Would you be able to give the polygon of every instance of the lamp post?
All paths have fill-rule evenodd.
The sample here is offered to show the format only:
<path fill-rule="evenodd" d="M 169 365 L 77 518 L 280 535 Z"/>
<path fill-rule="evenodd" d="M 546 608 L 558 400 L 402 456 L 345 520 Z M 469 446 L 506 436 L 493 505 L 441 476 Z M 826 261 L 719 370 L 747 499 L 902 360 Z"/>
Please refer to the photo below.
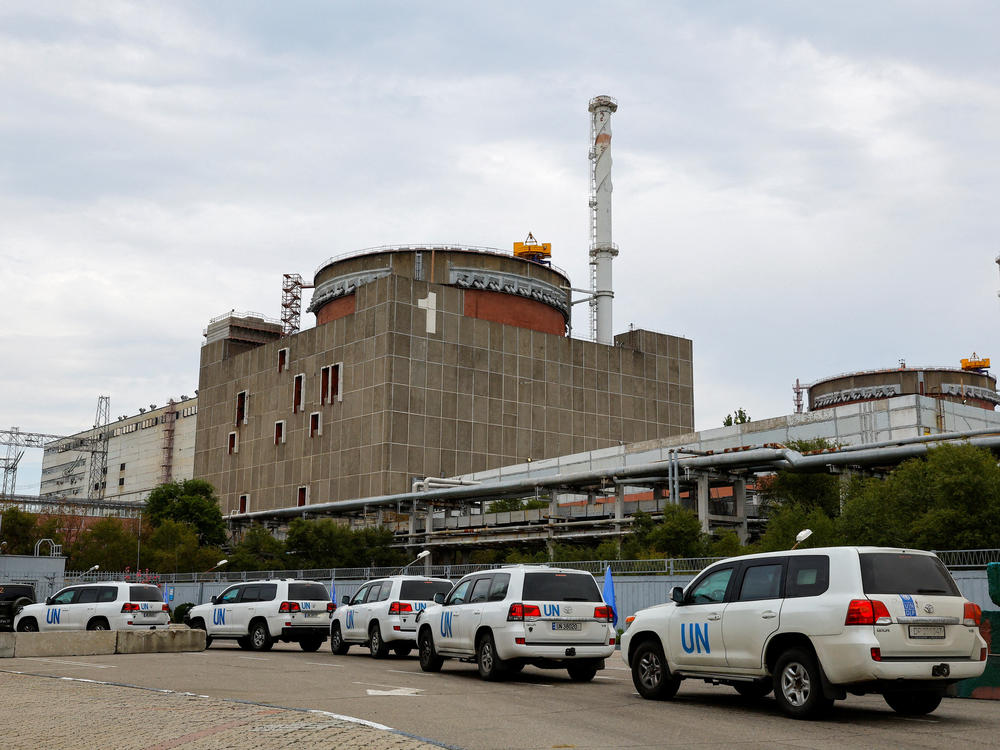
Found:
<path fill-rule="evenodd" d="M 429 550 L 424 550 L 419 553 L 415 559 L 398 570 L 396 574 L 401 574 L 406 571 L 406 569 L 418 561 L 427 557 L 431 554 Z"/>
<path fill-rule="evenodd" d="M 79 580 L 90 573 L 99 570 L 99 564 L 95 564 L 85 571 L 78 576 L 75 580 Z"/>
<path fill-rule="evenodd" d="M 811 529 L 804 529 L 796 535 L 796 541 L 792 548 L 793 550 L 802 542 L 809 538 L 813 533 Z"/>

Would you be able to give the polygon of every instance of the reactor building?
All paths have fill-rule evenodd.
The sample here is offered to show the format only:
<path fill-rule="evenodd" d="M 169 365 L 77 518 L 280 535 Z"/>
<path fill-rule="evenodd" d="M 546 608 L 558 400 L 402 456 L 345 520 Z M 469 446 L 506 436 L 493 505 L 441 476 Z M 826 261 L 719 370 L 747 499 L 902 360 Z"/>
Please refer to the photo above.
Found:
<path fill-rule="evenodd" d="M 415 479 L 461 475 L 528 461 L 684 434 L 694 430 L 692 341 L 641 329 L 613 335 L 611 261 L 619 253 L 611 238 L 611 115 L 618 106 L 609 96 L 591 100 L 590 296 L 590 328 L 588 340 L 571 337 L 572 284 L 567 274 L 551 264 L 551 247 L 530 237 L 512 252 L 455 245 L 406 245 L 358 250 L 321 263 L 312 280 L 313 295 L 307 311 L 315 316 L 315 327 L 298 330 L 298 301 L 293 293 L 283 298 L 283 321 L 232 312 L 211 320 L 201 354 L 194 475 L 216 486 L 225 515 L 398 493 L 410 490 Z"/>

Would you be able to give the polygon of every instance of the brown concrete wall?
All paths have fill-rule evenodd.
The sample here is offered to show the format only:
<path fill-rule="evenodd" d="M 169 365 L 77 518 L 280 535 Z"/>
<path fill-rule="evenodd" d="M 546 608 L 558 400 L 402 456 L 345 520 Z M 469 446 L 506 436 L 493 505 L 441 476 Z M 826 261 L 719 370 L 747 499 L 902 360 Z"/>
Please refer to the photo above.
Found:
<path fill-rule="evenodd" d="M 528 299 L 514 297 L 510 295 L 490 291 L 474 290 L 464 290 L 464 314 L 469 317 L 492 321 L 555 335 L 565 335 L 566 323 L 564 316 L 557 310 L 545 304 Z"/>
<path fill-rule="evenodd" d="M 321 325 L 354 313 L 356 309 L 356 302 L 355 295 L 351 295 L 333 300 L 327 303 L 316 312 L 316 321 L 317 325 Z"/>
<path fill-rule="evenodd" d="M 466 316 L 466 290 L 391 275 L 358 288 L 354 313 L 226 360 L 216 343 L 203 347 L 194 476 L 211 481 L 220 495 L 223 514 L 237 511 L 239 494 L 249 494 L 249 511 L 294 506 L 297 486 L 308 486 L 311 503 L 406 491 L 413 476 L 448 476 L 586 450 L 686 433 L 693 430 L 692 341 L 646 331 L 631 331 L 607 346 Z M 321 367 L 342 362 L 343 401 L 320 405 L 319 392 Z M 293 377 L 300 372 L 305 375 L 305 408 L 301 414 L 291 413 Z M 249 390 L 247 424 L 234 425 L 236 392 Z M 428 312 L 416 304 L 435 292 L 434 331 L 428 331 Z M 309 437 L 309 413 L 322 414 L 323 435 Z M 274 445 L 274 421 L 286 421 L 286 444 Z M 289 347 L 288 369 L 277 373 L 277 349 Z M 239 453 L 227 455 L 227 435 L 239 432 Z"/>

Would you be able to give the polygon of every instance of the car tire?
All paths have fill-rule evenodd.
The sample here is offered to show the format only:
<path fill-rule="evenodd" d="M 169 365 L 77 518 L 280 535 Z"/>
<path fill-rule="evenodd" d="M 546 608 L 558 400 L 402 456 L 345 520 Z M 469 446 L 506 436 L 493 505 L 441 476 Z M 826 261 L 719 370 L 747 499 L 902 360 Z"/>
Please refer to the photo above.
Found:
<path fill-rule="evenodd" d="M 662 648 L 658 642 L 650 640 L 639 645 L 631 659 L 633 684 L 639 694 L 644 698 L 654 700 L 668 700 L 676 694 L 680 684 L 680 679 L 670 673 Z"/>
<path fill-rule="evenodd" d="M 344 641 L 339 624 L 335 624 L 331 630 L 330 639 L 330 644 L 331 652 L 336 655 L 343 655 L 348 653 L 349 648 L 349 644 Z"/>
<path fill-rule="evenodd" d="M 770 694 L 773 689 L 773 682 L 765 680 L 758 680 L 750 682 L 737 682 L 733 686 L 739 695 L 744 698 L 750 700 L 758 700 L 763 698 Z"/>
<path fill-rule="evenodd" d="M 398 657 L 403 658 L 408 657 L 412 650 L 412 646 L 408 645 L 397 645 L 392 647 L 393 653 Z"/>
<path fill-rule="evenodd" d="M 480 677 L 487 681 L 497 681 L 502 679 L 505 675 L 504 663 L 499 657 L 497 653 L 494 639 L 491 633 L 486 632 L 480 637 L 476 645 L 476 660 Z"/>
<path fill-rule="evenodd" d="M 12 619 L 18 615 L 24 607 L 32 603 L 31 599 L 26 597 L 22 597 L 14 602 L 11 612 L 11 617 Z"/>
<path fill-rule="evenodd" d="M 816 718 L 827 712 L 834 702 L 824 695 L 821 674 L 817 661 L 811 653 L 803 649 L 793 648 L 781 654 L 775 665 L 773 686 L 777 705 L 788 716 L 799 719 Z"/>
<path fill-rule="evenodd" d="M 389 651 L 389 647 L 382 638 L 380 628 L 377 622 L 372 624 L 369 630 L 369 647 L 371 656 L 376 659 L 381 659 L 386 657 Z"/>
<path fill-rule="evenodd" d="M 302 638 L 299 643 L 301 650 L 307 652 L 314 652 L 319 649 L 323 642 L 324 638 L 313 636 L 315 637 Z"/>
<path fill-rule="evenodd" d="M 110 630 L 110 626 L 107 620 L 101 616 L 97 618 L 94 618 L 89 621 L 86 628 L 89 631 L 106 631 Z"/>
<path fill-rule="evenodd" d="M 241 649 L 246 650 L 251 650 L 251 641 L 249 636 L 243 636 L 236 639 L 238 644 Z"/>
<path fill-rule="evenodd" d="M 36 620 L 31 617 L 26 617 L 19 622 L 17 628 L 17 632 L 39 632 L 39 628 Z"/>
<path fill-rule="evenodd" d="M 266 622 L 260 620 L 251 623 L 250 631 L 248 637 L 250 641 L 250 648 L 254 651 L 267 651 L 271 649 L 273 645 L 273 640 L 269 632 Z"/>
<path fill-rule="evenodd" d="M 589 682 L 593 680 L 597 672 L 597 667 L 592 664 L 584 662 L 568 665 L 567 670 L 571 680 L 575 682 Z"/>
<path fill-rule="evenodd" d="M 419 661 L 422 672 L 439 672 L 442 667 L 444 659 L 438 655 L 434 647 L 433 639 L 428 628 L 418 638 Z"/>
<path fill-rule="evenodd" d="M 932 712 L 941 704 L 942 694 L 937 690 L 904 690 L 885 693 L 883 697 L 886 702 L 895 712 L 905 716 L 922 716 Z"/>
<path fill-rule="evenodd" d="M 207 629 L 204 622 L 201 618 L 197 618 L 194 620 L 190 621 L 189 626 L 192 630 L 201 630 L 206 632 L 206 642 L 205 649 L 209 648 L 213 640 L 212 636 L 207 634 Z"/>

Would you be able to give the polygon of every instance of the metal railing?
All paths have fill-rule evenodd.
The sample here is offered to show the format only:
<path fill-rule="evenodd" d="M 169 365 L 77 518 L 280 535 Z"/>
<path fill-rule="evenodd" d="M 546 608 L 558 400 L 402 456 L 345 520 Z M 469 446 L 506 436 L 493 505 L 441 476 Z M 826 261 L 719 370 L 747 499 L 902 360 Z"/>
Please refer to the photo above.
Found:
<path fill-rule="evenodd" d="M 991 562 L 1000 562 L 1000 549 L 974 549 L 972 550 L 936 550 L 935 553 L 949 569 L 961 569 L 984 568 Z"/>

